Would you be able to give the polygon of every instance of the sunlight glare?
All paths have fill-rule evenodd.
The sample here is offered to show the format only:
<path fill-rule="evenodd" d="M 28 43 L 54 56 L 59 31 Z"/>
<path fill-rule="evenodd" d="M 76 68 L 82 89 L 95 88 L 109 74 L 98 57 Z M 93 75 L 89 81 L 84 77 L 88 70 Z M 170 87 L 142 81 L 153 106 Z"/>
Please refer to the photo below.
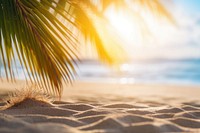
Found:
<path fill-rule="evenodd" d="M 123 77 L 122 79 L 121 77 L 119 83 L 122 84 L 134 84 L 135 83 L 135 79 L 133 78 L 129 78 Z"/>
<path fill-rule="evenodd" d="M 151 47 L 154 47 L 160 45 L 169 45 L 168 40 L 171 40 L 170 36 L 168 36 L 176 33 L 176 29 L 170 22 L 163 19 L 163 20 L 157 16 L 152 14 L 151 12 L 147 10 L 141 9 L 138 7 L 138 11 L 140 9 L 140 14 L 136 12 L 130 10 L 122 9 L 117 10 L 111 6 L 105 13 L 105 15 L 109 21 L 110 23 L 117 32 L 117 33 L 121 38 L 123 41 L 125 46 L 128 46 L 127 48 L 131 48 L 129 46 L 134 47 L 142 47 L 146 45 L 148 46 L 152 43 Z"/>
<path fill-rule="evenodd" d="M 138 28 L 137 21 L 134 17 L 125 11 L 117 11 L 113 8 L 111 7 L 106 11 L 105 15 L 108 19 L 111 25 L 116 29 L 118 33 L 117 33 L 125 43 L 133 44 L 132 43 L 134 42 L 139 42 L 141 39 L 140 33 L 140 29 Z M 133 43 L 135 44 L 137 43 Z"/>
<path fill-rule="evenodd" d="M 129 64 L 123 64 L 120 66 L 120 70 L 124 72 L 125 71 L 129 71 L 131 69 Z"/>

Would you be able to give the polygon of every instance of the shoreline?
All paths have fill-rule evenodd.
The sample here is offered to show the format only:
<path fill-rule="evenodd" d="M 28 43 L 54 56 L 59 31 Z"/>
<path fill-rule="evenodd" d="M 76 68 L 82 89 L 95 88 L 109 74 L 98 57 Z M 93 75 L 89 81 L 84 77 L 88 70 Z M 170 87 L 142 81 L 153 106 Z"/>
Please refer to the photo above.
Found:
<path fill-rule="evenodd" d="M 140 83 L 136 84 L 136 83 L 132 84 L 112 83 L 99 82 L 79 81 L 74 81 L 73 84 L 69 84 L 63 83 L 63 100 L 65 100 L 65 97 L 68 96 L 81 92 L 86 92 L 80 94 L 83 95 L 89 94 L 90 91 L 96 95 L 103 94 L 108 93 L 106 94 L 118 95 L 122 94 L 123 95 L 127 95 L 144 96 L 157 95 L 166 96 L 170 96 L 174 97 L 179 96 L 189 98 L 199 98 L 200 96 L 200 85 L 182 85 L 164 84 L 144 83 Z M 14 91 L 15 89 L 19 90 L 26 87 L 31 85 L 31 83 L 24 80 L 16 80 L 16 82 L 9 82 L 4 79 L 0 81 L 1 86 L 0 87 L 1 92 L 0 93 L 10 91 Z"/>

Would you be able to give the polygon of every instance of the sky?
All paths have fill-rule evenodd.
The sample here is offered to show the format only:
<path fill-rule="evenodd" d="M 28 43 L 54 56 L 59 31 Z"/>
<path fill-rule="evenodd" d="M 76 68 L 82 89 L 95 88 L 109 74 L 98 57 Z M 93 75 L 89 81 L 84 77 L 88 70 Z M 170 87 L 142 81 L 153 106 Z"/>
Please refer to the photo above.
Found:
<path fill-rule="evenodd" d="M 151 42 L 151 40 L 148 40 L 146 45 L 141 46 L 137 47 L 130 45 L 128 46 L 129 50 L 129 53 L 133 53 L 130 55 L 133 59 L 137 59 L 160 58 L 178 59 L 191 58 L 200 58 L 200 0 L 163 0 L 163 2 L 167 8 L 169 12 L 173 15 L 178 25 L 174 26 L 168 25 L 156 24 L 161 26 L 158 26 L 153 27 L 153 29 L 157 28 L 155 38 L 156 39 Z"/>
<path fill-rule="evenodd" d="M 180 5 L 181 6 L 192 14 L 199 14 L 200 10 L 200 0 L 174 0 L 175 4 Z"/>
<path fill-rule="evenodd" d="M 181 34 L 184 35 L 179 38 L 177 38 L 177 43 L 179 43 L 180 49 L 180 53 L 182 52 L 183 59 L 185 53 L 185 58 L 195 57 L 200 58 L 200 0 L 174 0 L 174 4 L 175 16 L 177 19 L 179 26 L 180 24 L 180 29 L 178 29 L 179 35 Z M 176 45 L 175 43 L 174 45 Z"/>
<path fill-rule="evenodd" d="M 148 35 L 147 37 L 143 37 L 139 31 L 140 30 L 138 25 L 133 19 L 132 23 L 129 17 L 130 16 L 126 16 L 127 14 L 116 15 L 115 13 L 110 13 L 106 14 L 111 23 L 114 27 L 120 38 L 122 38 L 122 45 L 126 51 L 129 56 L 131 60 L 150 59 L 154 58 L 173 59 L 200 58 L 200 0 L 159 0 L 164 4 L 166 8 L 172 15 L 176 22 L 176 24 L 171 23 L 162 21 L 160 22 L 151 18 L 150 17 L 148 21 L 148 16 L 144 16 L 147 20 L 149 24 L 149 28 L 152 35 Z M 89 55 L 87 54 L 92 52 L 87 50 L 86 50 L 86 57 L 93 57 L 93 54 Z"/>

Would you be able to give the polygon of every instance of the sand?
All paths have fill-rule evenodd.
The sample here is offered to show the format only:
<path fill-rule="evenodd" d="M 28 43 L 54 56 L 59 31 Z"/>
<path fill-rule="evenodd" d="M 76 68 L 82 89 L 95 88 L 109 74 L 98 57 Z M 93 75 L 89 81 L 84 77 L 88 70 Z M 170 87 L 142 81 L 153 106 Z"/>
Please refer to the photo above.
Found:
<path fill-rule="evenodd" d="M 142 84 L 119 84 L 97 83 L 76 82 L 71 86 L 64 86 L 65 89 L 61 101 L 54 101 L 51 103 L 43 103 L 43 102 L 31 99 L 27 99 L 19 104 L 0 111 L 0 132 L 3 133 L 50 133 L 108 133 L 148 133 L 171 132 L 200 132 L 200 86 L 186 86 L 164 85 Z M 14 84 L 9 83 L 4 81 L 5 82 L 1 82 L 1 99 L 6 96 L 7 92 L 25 86 L 24 81 L 19 81 Z M 2 107 L 6 104 L 1 100 L 0 106 Z"/>

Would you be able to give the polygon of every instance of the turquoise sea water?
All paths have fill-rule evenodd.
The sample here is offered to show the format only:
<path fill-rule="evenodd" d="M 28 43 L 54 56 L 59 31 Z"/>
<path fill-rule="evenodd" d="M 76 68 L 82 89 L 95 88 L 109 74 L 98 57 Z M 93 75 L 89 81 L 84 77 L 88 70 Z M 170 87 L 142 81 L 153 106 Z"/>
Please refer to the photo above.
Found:
<path fill-rule="evenodd" d="M 81 81 L 100 82 L 117 83 L 121 83 L 123 84 L 128 83 L 132 84 L 133 83 L 154 83 L 175 84 L 196 85 L 200 85 L 200 58 L 195 58 L 197 59 L 188 59 L 176 60 L 158 59 L 142 61 L 135 61 L 127 63 L 121 65 L 119 70 L 115 70 L 111 68 L 96 61 L 91 61 L 86 60 L 79 63 L 77 70 L 78 75 L 76 77 L 77 80 Z M 15 72 L 17 76 L 15 76 L 19 79 L 25 79 L 26 73 L 24 76 L 22 68 L 18 64 L 16 69 L 19 73 Z M 2 67 L 1 68 L 1 77 L 5 77 L 5 74 Z"/>

